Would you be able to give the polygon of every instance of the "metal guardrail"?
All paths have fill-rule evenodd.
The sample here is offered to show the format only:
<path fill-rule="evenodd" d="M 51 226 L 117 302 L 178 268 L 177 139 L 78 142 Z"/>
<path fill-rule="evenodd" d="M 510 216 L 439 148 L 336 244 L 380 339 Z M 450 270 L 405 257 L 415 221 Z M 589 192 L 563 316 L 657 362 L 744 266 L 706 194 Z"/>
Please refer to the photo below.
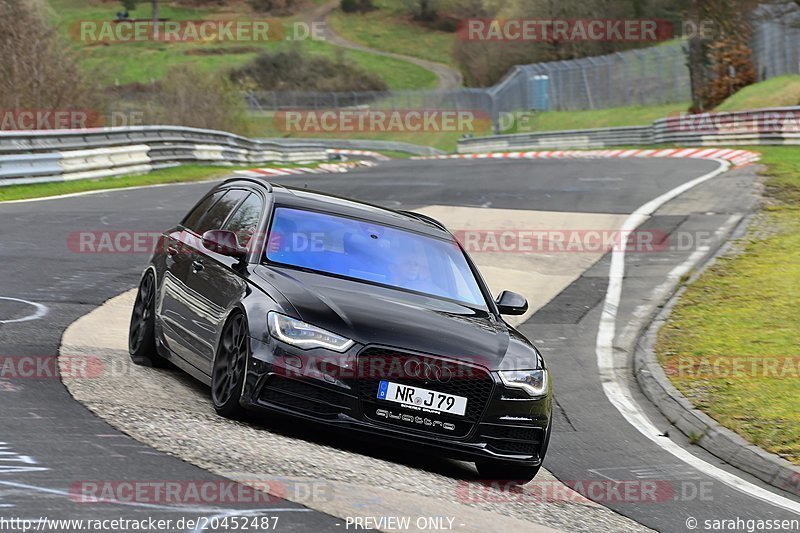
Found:
<path fill-rule="evenodd" d="M 190 162 L 239 165 L 260 164 L 270 162 L 320 161 L 328 159 L 327 149 L 385 150 L 402 151 L 424 156 L 443 153 L 432 148 L 391 141 L 295 139 L 252 139 L 224 132 L 172 126 L 144 126 L 128 128 L 19 132 L 0 132 L 0 185 L 92 178 L 147 172 L 155 168 Z M 572 149 L 659 144 L 680 144 L 688 146 L 749 145 L 800 145 L 800 107 L 783 107 L 738 112 L 668 117 L 657 120 L 652 125 L 502 135 L 458 140 L 458 153 L 472 153 L 507 150 Z"/>
<path fill-rule="evenodd" d="M 292 143 L 297 144 L 309 143 L 313 144 L 318 143 L 322 143 L 326 148 L 333 149 L 364 150 L 402 152 L 409 153 L 415 155 L 424 156 L 440 155 L 446 153 L 441 150 L 431 147 L 402 142 L 391 141 L 356 139 L 292 139 Z M 273 139 L 263 139 L 272 141 Z"/>
<path fill-rule="evenodd" d="M 62 169 L 59 164 L 62 158 L 60 154 L 57 153 L 53 154 L 21 155 L 0 156 L 0 183 L 21 183 L 20 179 L 34 179 L 43 176 L 47 176 L 61 173 Z"/>
<path fill-rule="evenodd" d="M 658 119 L 650 125 L 640 126 L 528 133 L 464 139 L 458 141 L 458 153 L 476 153 L 511 149 L 515 150 L 596 148 L 659 144 L 678 144 L 688 146 L 753 145 L 800 145 L 800 107 L 782 107 L 746 111 L 677 116 Z"/>
<path fill-rule="evenodd" d="M 220 131 L 171 126 L 143 126 L 141 127 L 75 130 L 0 132 L 0 186 L 18 184 L 106 177 L 124 174 L 144 173 L 156 168 L 194 162 L 215 164 L 252 165 L 274 162 L 321 161 L 328 160 L 327 150 L 339 148 L 350 149 L 403 151 L 418 155 L 433 155 L 441 152 L 431 148 L 402 143 L 375 141 L 302 139 L 252 139 Z"/>
<path fill-rule="evenodd" d="M 747 111 L 693 115 L 688 115 L 658 119 L 652 125 L 654 141 L 658 143 L 684 144 L 689 146 L 718 145 L 722 144 L 731 145 L 786 145 L 800 144 L 800 107 L 774 107 Z"/>
<path fill-rule="evenodd" d="M 458 140 L 458 152 L 463 153 L 470 153 L 511 149 L 561 148 L 565 149 L 600 148 L 608 146 L 649 144 L 653 143 L 651 126 L 636 126 L 632 127 L 607 128 L 514 134 L 464 139 Z"/>

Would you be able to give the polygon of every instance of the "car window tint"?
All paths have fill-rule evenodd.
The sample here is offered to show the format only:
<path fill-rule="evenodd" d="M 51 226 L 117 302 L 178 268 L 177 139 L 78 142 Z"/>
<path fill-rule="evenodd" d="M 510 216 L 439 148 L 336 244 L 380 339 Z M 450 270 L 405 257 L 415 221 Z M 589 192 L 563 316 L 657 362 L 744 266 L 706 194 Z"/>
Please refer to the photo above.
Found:
<path fill-rule="evenodd" d="M 463 253 L 456 243 L 392 227 L 342 216 L 281 207 L 275 209 L 267 240 L 266 258 L 270 262 L 351 278 L 485 307 L 484 297 Z"/>
<path fill-rule="evenodd" d="M 183 220 L 182 225 L 188 229 L 195 230 L 199 221 L 212 205 L 221 198 L 225 191 L 218 191 L 213 194 L 209 195 L 198 204 Z"/>
<path fill-rule="evenodd" d="M 240 245 L 246 247 L 249 245 L 251 239 L 257 228 L 263 209 L 263 201 L 259 195 L 252 193 L 240 205 L 222 229 L 228 230 L 237 234 L 238 240 Z"/>
<path fill-rule="evenodd" d="M 225 221 L 238 204 L 248 193 L 247 191 L 236 189 L 226 192 L 207 212 L 198 223 L 196 228 L 192 228 L 197 234 L 201 235 L 208 230 L 217 229 L 221 229 Z"/>

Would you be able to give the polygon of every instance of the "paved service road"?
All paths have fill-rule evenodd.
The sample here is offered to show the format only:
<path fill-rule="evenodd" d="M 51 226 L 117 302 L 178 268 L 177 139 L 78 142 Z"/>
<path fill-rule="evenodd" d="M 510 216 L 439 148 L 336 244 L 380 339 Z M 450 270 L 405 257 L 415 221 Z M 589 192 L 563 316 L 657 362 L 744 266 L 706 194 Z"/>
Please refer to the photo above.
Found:
<path fill-rule="evenodd" d="M 544 350 L 553 371 L 558 410 L 556 430 L 545 466 L 562 480 L 654 480 L 675 490 L 665 501 L 647 503 L 600 493 L 601 504 L 652 528 L 665 531 L 685 531 L 688 518 L 712 518 L 798 518 L 794 514 L 734 490 L 677 459 L 633 428 L 607 400 L 598 378 L 595 344 L 599 317 L 607 285 L 607 256 L 586 270 L 519 327 Z M 0 296 L 16 300 L 0 300 L 0 353 L 6 356 L 55 355 L 63 329 L 107 299 L 135 286 L 146 257 L 135 254 L 83 254 L 71 252 L 67 245 L 71 232 L 99 230 L 157 231 L 173 224 L 210 185 L 206 183 L 147 188 L 36 202 L 0 205 L 3 222 L 0 250 Z M 626 215 L 653 198 L 716 167 L 713 161 L 634 159 L 599 161 L 399 161 L 342 175 L 284 176 L 280 181 L 406 209 L 442 206 Z M 2 399 L 0 445 L 14 461 L 0 461 L 0 516 L 34 516 L 67 517 L 160 516 L 169 517 L 213 515 L 217 509 L 152 509 L 110 504 L 74 503 L 64 495 L 77 481 L 97 479 L 218 479 L 212 474 L 140 444 L 110 427 L 71 399 L 58 379 L 4 380 L 0 380 Z M 752 173 L 747 168 L 713 179 L 664 206 L 646 224 L 658 231 L 696 235 L 729 225 L 753 206 Z M 628 254 L 628 273 L 618 318 L 619 332 L 669 272 L 692 252 L 691 248 L 655 254 Z M 343 520 L 289 502 L 276 501 L 268 503 L 287 530 L 335 530 Z M 669 430 L 669 425 L 638 395 L 633 394 L 657 426 Z M 45 316 L 21 322 L 10 322 L 44 309 L 17 301 L 24 300 L 46 307 Z M 720 462 L 702 452 L 691 452 L 713 464 Z M 683 444 L 674 429 L 667 437 Z"/>
<path fill-rule="evenodd" d="M 278 517 L 283 531 L 337 530 L 341 520 L 290 502 L 252 498 L 253 504 L 229 505 L 156 505 L 74 502 L 84 483 L 108 479 L 112 484 L 133 479 L 209 483 L 225 483 L 225 479 L 151 449 L 120 433 L 73 401 L 58 379 L 0 379 L 0 517 L 12 518 L 137 519 L 155 518 L 173 521 L 171 530 L 193 530 L 195 526 L 184 522 L 177 529 L 178 521 L 212 517 L 231 508 L 241 510 L 238 516 Z M 5 367 L 4 376 L 27 372 L 22 356 L 53 357 L 36 376 L 45 376 L 54 363 L 63 330 L 67 325 L 113 295 L 136 284 L 146 256 L 119 254 L 92 255 L 71 253 L 66 244 L 71 233 L 88 229 L 157 230 L 170 226 L 210 185 L 192 184 L 187 186 L 144 189 L 36 202 L 0 205 L 2 224 L 0 246 L 0 296 L 29 301 L 46 307 L 47 314 L 38 319 L 0 324 L 0 355 L 11 359 L 14 368 Z M 10 302 L 1 308 L 0 320 L 25 318 L 32 306 L 19 302 Z M 70 530 L 53 526 L 48 531 Z"/>

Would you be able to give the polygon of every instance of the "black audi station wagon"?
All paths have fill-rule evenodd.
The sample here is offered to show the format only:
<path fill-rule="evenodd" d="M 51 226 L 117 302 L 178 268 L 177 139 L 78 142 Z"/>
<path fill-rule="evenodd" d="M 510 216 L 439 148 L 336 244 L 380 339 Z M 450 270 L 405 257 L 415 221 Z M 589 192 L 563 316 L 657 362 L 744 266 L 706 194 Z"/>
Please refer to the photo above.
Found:
<path fill-rule="evenodd" d="M 482 478 L 531 481 L 543 462 L 551 431 L 551 385 L 545 361 L 535 347 L 501 317 L 526 313 L 528 305 L 522 296 L 505 290 L 494 300 L 475 266 L 453 235 L 434 219 L 416 213 L 393 210 L 317 192 L 272 184 L 258 179 L 233 178 L 210 190 L 176 227 L 164 233 L 141 279 L 130 326 L 129 349 L 135 363 L 158 366 L 168 361 L 210 386 L 214 409 L 224 417 L 237 418 L 248 408 L 281 413 L 320 423 L 398 440 L 448 456 L 475 462 Z"/>

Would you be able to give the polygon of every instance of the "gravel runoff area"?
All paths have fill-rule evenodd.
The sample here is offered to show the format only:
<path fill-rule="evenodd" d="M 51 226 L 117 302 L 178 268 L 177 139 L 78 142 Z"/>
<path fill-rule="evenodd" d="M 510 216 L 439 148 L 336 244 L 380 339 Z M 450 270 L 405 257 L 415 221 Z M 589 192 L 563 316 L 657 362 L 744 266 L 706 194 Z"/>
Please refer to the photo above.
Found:
<path fill-rule="evenodd" d="M 235 422 L 218 417 L 212 408 L 209 389 L 179 371 L 138 367 L 131 364 L 127 352 L 127 328 L 135 291 L 130 291 L 112 299 L 70 325 L 62 339 L 60 362 L 64 383 L 73 397 L 107 422 L 141 442 L 217 474 L 261 488 L 264 481 L 279 480 L 287 490 L 279 496 L 341 518 L 360 516 L 455 516 L 453 531 L 546 531 L 550 530 L 630 532 L 650 530 L 573 492 L 543 469 L 534 481 L 516 492 L 482 487 L 472 464 L 428 456 L 386 442 L 366 441 L 347 434 L 290 419 L 255 416 L 247 422 Z M 89 359 L 91 370 L 81 380 L 70 375 L 74 357 Z M 315 495 L 308 495 L 309 483 L 319 488 Z"/>

